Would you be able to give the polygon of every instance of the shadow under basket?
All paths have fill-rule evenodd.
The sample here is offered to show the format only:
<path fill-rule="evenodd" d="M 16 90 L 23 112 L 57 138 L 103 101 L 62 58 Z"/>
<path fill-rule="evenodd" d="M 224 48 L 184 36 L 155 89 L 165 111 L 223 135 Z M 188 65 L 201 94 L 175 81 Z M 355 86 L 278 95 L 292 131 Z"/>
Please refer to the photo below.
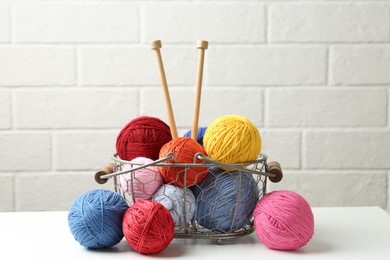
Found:
<path fill-rule="evenodd" d="M 175 212 L 180 218 L 185 220 L 181 225 L 175 225 L 174 238 L 180 238 L 207 239 L 214 239 L 218 244 L 222 244 L 224 239 L 236 238 L 248 235 L 254 232 L 253 210 L 251 210 L 244 225 L 237 228 L 233 224 L 231 228 L 218 229 L 220 228 L 206 228 L 201 225 L 199 220 L 203 217 L 193 213 L 193 217 L 188 218 L 189 207 L 195 207 L 189 203 L 189 193 L 198 194 L 204 192 L 202 184 L 208 177 L 216 181 L 222 176 L 233 175 L 237 179 L 250 176 L 251 182 L 255 183 L 256 195 L 256 200 L 260 200 L 267 192 L 267 180 L 275 183 L 281 181 L 283 177 L 282 169 L 279 163 L 275 161 L 267 163 L 267 156 L 261 153 L 255 161 L 227 164 L 217 162 L 199 153 L 195 155 L 193 163 L 178 163 L 175 154 L 169 153 L 166 157 L 144 164 L 132 162 L 120 159 L 117 153 L 111 158 L 114 161 L 106 165 L 95 174 L 95 182 L 103 184 L 112 178 L 115 191 L 121 194 L 126 200 L 129 206 L 133 204 L 139 199 L 145 199 L 143 192 L 143 188 L 137 187 L 138 191 L 136 193 L 133 185 L 141 183 L 137 177 L 136 171 L 143 169 L 149 170 L 157 176 L 164 167 L 175 168 L 174 172 L 175 176 L 171 182 L 163 182 L 164 186 L 168 184 L 177 184 L 177 179 L 186 180 L 188 175 L 191 174 L 193 179 L 195 173 L 200 176 L 207 175 L 205 179 L 198 182 L 189 183 L 185 181 L 179 186 L 183 188 L 183 193 L 181 198 L 182 212 Z M 232 205 L 228 207 L 232 209 L 226 214 L 230 214 L 231 222 L 235 223 L 235 212 L 239 206 L 238 200 Z M 234 196 L 238 198 L 243 194 L 244 190 L 239 184 L 236 188 Z M 170 194 L 163 194 L 167 199 L 174 203 L 177 198 L 170 198 Z M 213 212 L 205 212 L 204 215 L 210 216 Z M 216 200 L 223 202 L 225 198 L 221 197 Z M 126 180 L 124 184 L 123 179 L 126 174 Z M 224 196 L 222 191 L 220 196 Z M 153 194 L 148 194 L 151 198 Z"/>

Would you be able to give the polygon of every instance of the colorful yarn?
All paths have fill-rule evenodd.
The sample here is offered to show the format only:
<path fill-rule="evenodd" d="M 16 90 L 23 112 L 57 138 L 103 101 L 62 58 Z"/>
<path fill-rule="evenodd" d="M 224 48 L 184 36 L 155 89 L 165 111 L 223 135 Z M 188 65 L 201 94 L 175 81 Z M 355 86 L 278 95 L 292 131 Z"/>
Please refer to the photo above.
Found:
<path fill-rule="evenodd" d="M 256 234 L 259 240 L 269 248 L 279 250 L 293 250 L 301 247 L 307 244 L 314 234 L 314 217 L 309 203 L 300 195 L 294 192 L 285 190 L 271 192 L 262 197 L 258 202 L 254 211 L 254 225 Z"/>
<path fill-rule="evenodd" d="M 123 238 L 122 223 L 123 217 L 128 207 L 128 206 L 124 198 L 118 193 L 109 190 L 97 189 L 86 192 L 74 200 L 68 212 L 68 224 L 71 232 L 75 240 L 81 245 L 88 248 L 104 248 L 113 246 L 120 242 Z"/>
<path fill-rule="evenodd" d="M 129 161 L 137 157 L 145 157 L 154 160 L 158 159 L 160 148 L 172 139 L 169 126 L 164 122 L 158 118 L 147 116 L 142 116 L 132 120 L 121 129 L 116 141 L 116 149 L 117 153 L 121 159 Z"/>
<path fill-rule="evenodd" d="M 131 206 L 129 208 L 126 212 L 123 219 L 123 229 L 124 235 L 129 245 L 136 251 L 140 253 L 149 255 L 156 254 L 162 251 L 170 244 L 174 237 L 174 223 L 170 213 L 162 204 L 149 200 L 138 200 Z"/>
<path fill-rule="evenodd" d="M 209 157 L 221 163 L 235 163 L 256 160 L 261 150 L 261 146 L 262 144 L 259 132 L 255 125 L 248 119 L 242 116 L 236 115 L 224 115 L 216 119 L 208 126 L 203 139 L 205 149 Z"/>
<path fill-rule="evenodd" d="M 199 127 L 197 132 L 197 136 L 196 140 L 199 144 L 203 146 L 203 138 L 205 133 L 207 129 L 207 127 Z M 187 131 L 184 135 L 184 137 L 191 137 L 192 133 L 192 131 L 191 130 Z"/>
<path fill-rule="evenodd" d="M 195 211 L 195 198 L 193 193 L 190 189 L 176 186 L 170 184 L 166 184 L 161 187 L 153 196 L 153 200 L 161 204 L 170 211 L 174 221 L 175 226 L 185 227 L 189 221 L 193 218 Z M 184 192 L 185 196 L 186 199 L 184 199 Z"/>
<path fill-rule="evenodd" d="M 208 167 L 196 166 L 187 168 L 180 166 L 161 166 L 160 171 L 166 183 L 170 183 L 179 186 L 190 186 L 195 184 L 203 180 L 206 176 L 208 172 Z M 166 157 L 170 152 L 176 155 L 177 163 L 194 163 L 194 157 L 197 153 L 201 153 L 205 156 L 207 156 L 206 152 L 201 145 L 194 140 L 190 138 L 183 137 L 179 137 L 170 141 L 163 146 L 160 151 L 160 158 Z M 170 163 L 174 163 L 174 157 L 167 162 Z M 199 160 L 196 160 L 196 163 L 203 163 Z M 188 171 L 185 174 L 185 169 Z"/>
<path fill-rule="evenodd" d="M 251 220 L 253 211 L 259 198 L 259 193 L 257 184 L 251 174 L 240 172 L 233 172 L 223 171 L 219 169 L 212 169 L 208 175 L 199 185 L 195 187 L 194 192 L 196 199 L 196 211 L 195 215 L 196 219 L 200 225 L 208 229 L 219 232 L 231 232 L 239 229 L 245 226 Z"/>
<path fill-rule="evenodd" d="M 147 199 L 151 198 L 156 191 L 161 187 L 163 183 L 163 179 L 159 171 L 157 166 L 148 166 L 148 167 L 131 172 L 120 175 L 120 181 L 123 191 L 129 194 L 135 199 Z M 126 171 L 139 166 L 150 163 L 154 162 L 153 160 L 148 158 L 142 157 L 137 157 L 128 164 L 124 164 L 121 171 Z"/>

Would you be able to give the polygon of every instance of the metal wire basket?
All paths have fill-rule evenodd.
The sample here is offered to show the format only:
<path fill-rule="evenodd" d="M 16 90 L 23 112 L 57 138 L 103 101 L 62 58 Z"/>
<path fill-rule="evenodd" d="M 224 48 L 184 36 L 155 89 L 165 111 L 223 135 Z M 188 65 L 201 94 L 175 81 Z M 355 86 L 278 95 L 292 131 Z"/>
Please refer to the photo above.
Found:
<path fill-rule="evenodd" d="M 256 183 L 258 191 L 258 200 L 267 193 L 267 181 L 278 182 L 282 179 L 283 174 L 279 163 L 274 161 L 267 164 L 267 156 L 261 153 L 256 160 L 248 162 L 230 164 L 226 164 L 215 161 L 199 153 L 195 155 L 193 163 L 178 163 L 175 154 L 170 153 L 165 157 L 146 164 L 140 164 L 120 159 L 116 153 L 112 158 L 113 162 L 104 167 L 95 174 L 95 181 L 101 184 L 106 183 L 109 179 L 113 179 L 114 189 L 118 192 L 125 198 L 129 205 L 132 205 L 138 198 L 142 198 L 142 191 L 134 194 L 134 189 L 126 189 L 121 182 L 120 177 L 125 174 L 131 175 L 127 182 L 127 186 L 132 187 L 137 180 L 135 173 L 136 171 L 150 166 L 165 167 L 181 167 L 176 176 L 183 175 L 185 180 L 187 175 L 193 168 L 201 167 L 210 174 L 214 174 L 212 169 L 222 169 L 218 173 L 239 175 L 242 174 L 247 174 L 251 175 Z M 254 230 L 253 216 L 251 215 L 245 225 L 239 228 L 232 228 L 227 230 L 213 229 L 208 229 L 200 225 L 195 216 L 188 221 L 179 226 L 175 226 L 174 238 L 212 239 L 216 240 L 217 244 L 222 244 L 224 239 L 235 238 L 251 234 Z M 189 204 L 187 200 L 187 189 L 193 190 L 202 188 L 197 184 L 187 186 L 184 183 L 183 190 L 183 212 L 175 212 L 186 220 Z M 198 171 L 200 175 L 205 172 Z M 240 189 L 237 194 L 240 194 Z M 214 178 L 218 178 L 219 175 Z"/>

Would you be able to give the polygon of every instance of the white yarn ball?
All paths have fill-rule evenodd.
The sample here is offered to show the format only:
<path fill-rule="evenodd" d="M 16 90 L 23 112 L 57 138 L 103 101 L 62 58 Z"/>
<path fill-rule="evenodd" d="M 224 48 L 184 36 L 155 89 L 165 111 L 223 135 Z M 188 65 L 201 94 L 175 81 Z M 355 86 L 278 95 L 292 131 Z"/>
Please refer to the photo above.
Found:
<path fill-rule="evenodd" d="M 196 206 L 195 205 L 195 197 L 193 193 L 190 189 L 177 186 L 170 184 L 165 184 L 153 195 L 152 199 L 157 202 L 163 205 L 167 209 L 169 210 L 174 220 L 175 227 L 176 226 L 184 227 L 193 217 L 195 213 Z M 184 190 L 186 193 L 186 197 L 185 204 L 184 206 L 184 194 Z M 184 211 L 187 214 L 184 215 Z"/>

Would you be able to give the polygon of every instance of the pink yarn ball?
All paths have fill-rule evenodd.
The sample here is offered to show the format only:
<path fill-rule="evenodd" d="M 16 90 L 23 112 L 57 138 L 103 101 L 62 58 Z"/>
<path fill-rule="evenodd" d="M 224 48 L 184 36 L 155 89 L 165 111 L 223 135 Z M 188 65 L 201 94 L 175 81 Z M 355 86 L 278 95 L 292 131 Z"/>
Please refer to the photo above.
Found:
<path fill-rule="evenodd" d="M 132 196 L 136 199 L 150 199 L 158 189 L 162 186 L 163 182 L 163 178 L 157 166 L 148 166 L 148 167 L 131 172 L 120 175 L 120 181 L 122 189 L 127 193 Z M 122 167 L 122 171 L 126 171 L 144 164 L 152 163 L 154 160 L 148 158 L 142 157 L 137 157 L 129 162 L 134 163 L 134 165 L 126 164 Z M 133 179 L 131 178 L 133 174 Z"/>
<path fill-rule="evenodd" d="M 258 201 L 254 211 L 254 225 L 256 234 L 259 240 L 269 248 L 277 250 L 292 250 L 297 249 L 307 244 L 311 239 L 314 233 L 314 218 L 311 207 L 307 201 L 300 195 L 294 192 L 285 190 L 271 192 L 265 195 Z"/>

